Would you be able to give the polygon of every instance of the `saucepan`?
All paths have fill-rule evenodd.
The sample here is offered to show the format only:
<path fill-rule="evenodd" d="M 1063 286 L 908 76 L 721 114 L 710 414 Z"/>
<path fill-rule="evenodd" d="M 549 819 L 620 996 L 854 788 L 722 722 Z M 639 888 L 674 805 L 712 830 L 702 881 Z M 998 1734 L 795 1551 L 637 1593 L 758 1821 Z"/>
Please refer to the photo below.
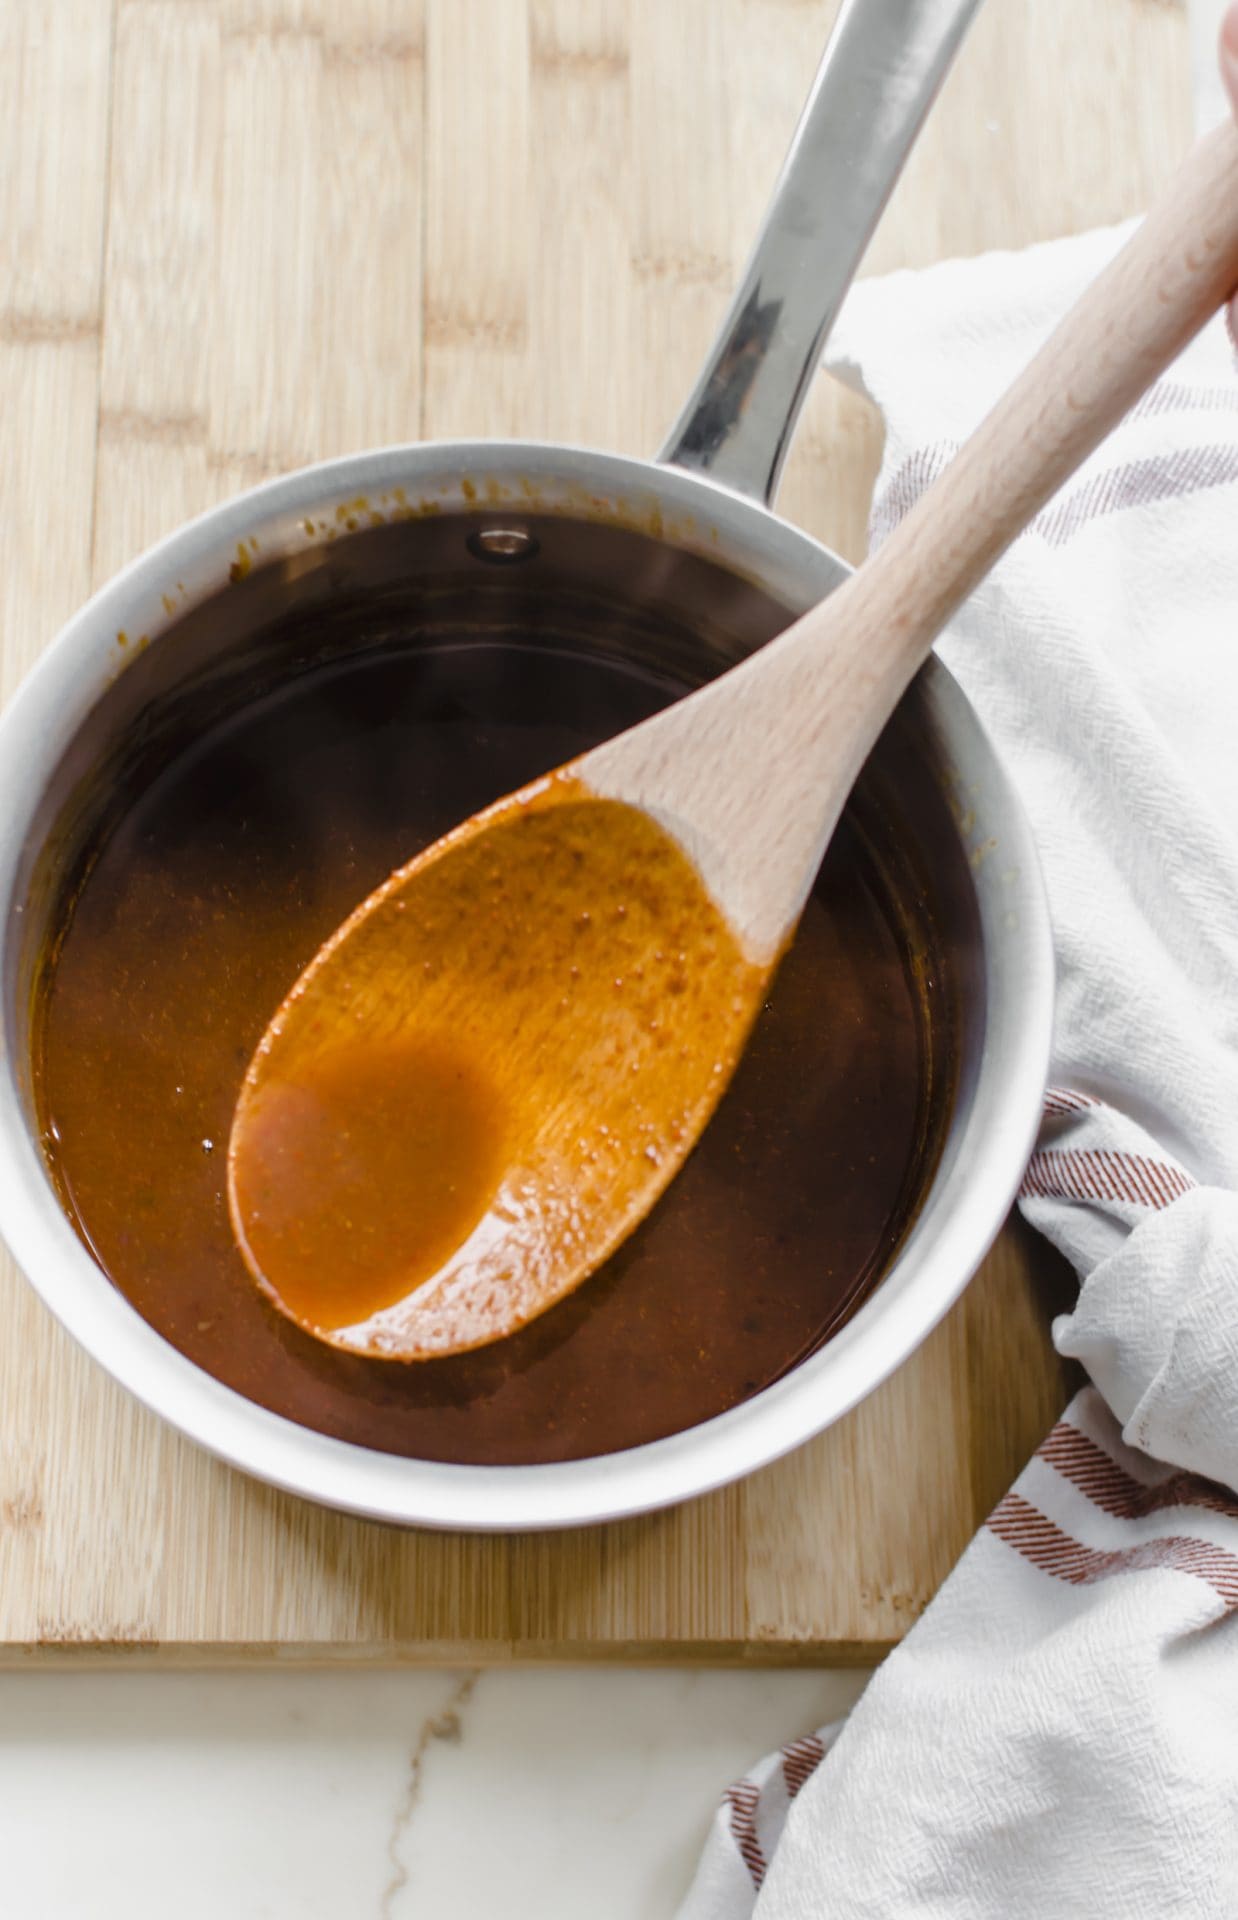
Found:
<path fill-rule="evenodd" d="M 959 1295 L 1003 1222 L 1035 1135 L 1047 1065 L 1052 995 L 1051 940 L 1035 850 L 1021 809 L 966 698 L 935 660 L 917 677 L 873 758 L 915 867 L 928 877 L 953 950 L 959 1004 L 953 1086 L 935 1165 L 917 1212 L 881 1282 L 837 1334 L 752 1398 L 687 1430 L 603 1456 L 540 1464 L 466 1465 L 401 1457 L 311 1431 L 244 1397 L 190 1362 L 139 1316 L 96 1263 L 61 1206 L 40 1146 L 30 1063 L 33 986 L 55 904 L 78 851 L 91 797 L 154 723 L 208 677 L 235 706 L 254 696 L 253 637 L 282 610 L 321 604 L 353 585 L 442 570 L 471 604 L 516 620 L 552 564 L 579 606 L 612 604 L 621 577 L 627 610 L 656 600 L 662 633 L 678 633 L 684 684 L 719 671 L 845 579 L 843 561 L 770 510 L 785 451 L 826 332 L 914 137 L 975 8 L 976 0 L 849 0 L 838 19 L 752 259 L 696 387 L 656 461 L 541 443 L 403 445 L 326 463 L 276 480 L 209 512 L 138 559 L 85 606 L 52 644 L 0 720 L 0 871 L 4 1054 L 0 1083 L 0 1229 L 34 1287 L 72 1335 L 129 1391 L 192 1439 L 260 1479 L 318 1501 L 391 1522 L 465 1529 L 528 1529 L 597 1522 L 679 1501 L 736 1478 L 803 1442 L 848 1411 L 911 1353 Z M 602 620 L 606 646 L 640 649 L 640 619 Z M 193 619 L 229 591 L 235 599 L 226 622 Z"/>

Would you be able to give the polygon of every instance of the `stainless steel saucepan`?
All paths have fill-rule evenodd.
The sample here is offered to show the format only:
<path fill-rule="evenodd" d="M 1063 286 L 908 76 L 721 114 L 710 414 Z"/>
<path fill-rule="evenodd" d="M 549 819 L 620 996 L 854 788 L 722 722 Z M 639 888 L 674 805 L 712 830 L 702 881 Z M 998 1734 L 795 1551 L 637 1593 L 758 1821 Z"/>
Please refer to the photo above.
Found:
<path fill-rule="evenodd" d="M 632 529 L 643 529 L 644 578 L 623 582 L 629 607 L 647 596 L 682 639 L 684 682 L 713 674 L 770 635 L 751 611 L 756 598 L 795 615 L 846 577 L 843 561 L 769 510 L 784 454 L 827 329 L 977 0 L 846 0 L 749 266 L 697 386 L 656 462 L 527 442 L 398 446 L 292 473 L 211 511 L 136 560 L 66 626 L 0 719 L 0 879 L 3 1015 L 0 1085 L 0 1229 L 35 1288 L 75 1338 L 146 1405 L 212 1451 L 265 1481 L 340 1508 L 401 1523 L 468 1529 L 528 1529 L 598 1521 L 679 1501 L 751 1471 L 840 1418 L 910 1354 L 961 1292 L 1005 1217 L 1035 1131 L 1047 1062 L 1052 994 L 1050 935 L 1035 853 L 1022 812 L 965 698 L 935 661 L 916 680 L 874 757 L 914 859 L 928 873 L 962 959 L 957 1084 L 943 1150 L 915 1222 L 880 1285 L 840 1333 L 773 1385 L 726 1414 L 669 1438 L 608 1456 L 553 1465 L 482 1467 L 416 1461 L 342 1443 L 277 1417 L 202 1373 L 142 1320 L 98 1267 L 62 1211 L 39 1147 L 29 1072 L 31 983 L 48 916 L 82 830 L 83 797 L 122 756 L 138 724 L 211 676 L 239 704 L 247 698 L 246 648 L 271 617 L 349 589 L 440 568 L 468 598 L 473 577 L 495 619 L 515 619 L 553 560 L 577 605 L 603 604 L 630 563 Z M 346 524 L 364 499 L 382 524 L 326 544 L 321 529 Z M 265 564 L 236 591 L 227 586 L 241 545 Z M 233 590 L 229 621 L 194 621 L 193 610 Z M 150 635 L 148 647 L 118 670 L 117 633 Z M 623 622 L 602 622 L 608 647 L 636 645 Z"/>

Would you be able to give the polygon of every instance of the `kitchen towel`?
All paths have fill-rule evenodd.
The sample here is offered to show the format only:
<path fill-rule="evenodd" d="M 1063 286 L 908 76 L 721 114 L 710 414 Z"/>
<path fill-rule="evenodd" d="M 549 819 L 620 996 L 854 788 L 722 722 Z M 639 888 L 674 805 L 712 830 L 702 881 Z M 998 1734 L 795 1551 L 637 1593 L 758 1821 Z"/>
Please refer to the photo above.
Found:
<path fill-rule="evenodd" d="M 970 696 L 1021 793 L 1041 852 L 1055 929 L 1058 976 L 1052 1083 L 1019 1202 L 1029 1220 L 1074 1262 L 1082 1290 L 1053 1337 L 1091 1376 L 905 1641 L 876 1674 L 847 1722 L 795 1741 L 728 1791 L 680 1920 L 1046 1920 L 1238 1916 L 1238 1428 L 1238 356 L 1219 317 L 1039 517 L 960 613 L 938 650 Z M 874 545 L 896 524 L 1125 236 L 1109 231 L 860 283 L 839 318 L 826 363 L 880 406 L 887 434 L 871 525 Z"/>

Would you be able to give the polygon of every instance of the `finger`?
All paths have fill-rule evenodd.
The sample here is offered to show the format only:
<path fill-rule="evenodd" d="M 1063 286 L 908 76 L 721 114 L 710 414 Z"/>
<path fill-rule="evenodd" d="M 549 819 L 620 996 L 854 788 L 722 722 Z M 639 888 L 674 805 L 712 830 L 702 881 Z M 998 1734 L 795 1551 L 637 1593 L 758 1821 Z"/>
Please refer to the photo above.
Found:
<path fill-rule="evenodd" d="M 1236 116 L 1238 116 L 1238 0 L 1233 0 L 1223 17 L 1218 51 L 1221 76 Z M 1238 294 L 1229 305 L 1227 316 L 1231 338 L 1238 351 Z"/>
<path fill-rule="evenodd" d="M 1235 114 L 1238 115 L 1238 0 L 1234 0 L 1227 10 L 1222 22 L 1219 47 L 1219 59 L 1222 78 L 1228 92 Z"/>

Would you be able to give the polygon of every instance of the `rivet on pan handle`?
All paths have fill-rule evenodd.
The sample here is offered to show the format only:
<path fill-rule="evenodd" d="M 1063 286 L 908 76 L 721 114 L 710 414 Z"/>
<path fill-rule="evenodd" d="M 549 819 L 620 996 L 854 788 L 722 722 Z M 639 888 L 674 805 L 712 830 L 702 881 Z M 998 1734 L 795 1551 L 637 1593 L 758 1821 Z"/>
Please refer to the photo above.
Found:
<path fill-rule="evenodd" d="M 796 420 L 831 325 L 912 145 L 980 0 L 844 0 L 796 131 L 754 251 L 695 388 L 658 457 L 663 461 L 703 472 L 740 492 L 768 503 L 774 494 Z"/>

